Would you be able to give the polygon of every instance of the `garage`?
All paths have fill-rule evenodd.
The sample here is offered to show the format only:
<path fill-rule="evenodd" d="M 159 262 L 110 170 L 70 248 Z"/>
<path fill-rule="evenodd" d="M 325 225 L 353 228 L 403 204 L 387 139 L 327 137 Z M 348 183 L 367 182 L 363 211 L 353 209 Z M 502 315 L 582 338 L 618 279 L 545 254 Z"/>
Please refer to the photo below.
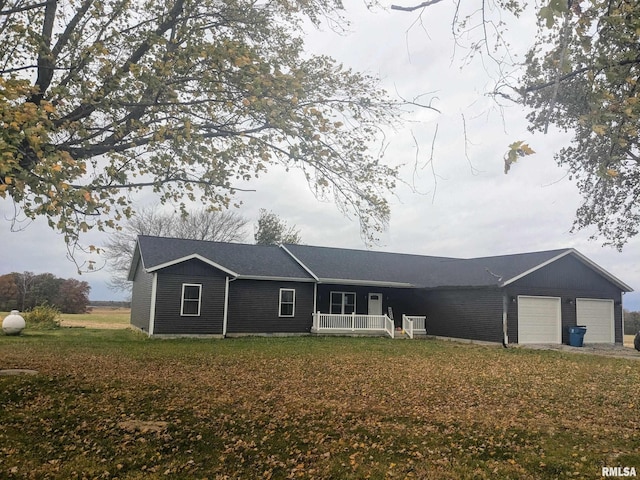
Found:
<path fill-rule="evenodd" d="M 607 299 L 576 299 L 576 311 L 577 325 L 588 327 L 584 339 L 584 343 L 614 343 L 615 339 L 614 322 L 614 301 Z"/>
<path fill-rule="evenodd" d="M 561 319 L 561 299 L 557 297 L 523 296 L 518 296 L 518 343 L 549 343 L 560 344 L 562 340 Z"/>

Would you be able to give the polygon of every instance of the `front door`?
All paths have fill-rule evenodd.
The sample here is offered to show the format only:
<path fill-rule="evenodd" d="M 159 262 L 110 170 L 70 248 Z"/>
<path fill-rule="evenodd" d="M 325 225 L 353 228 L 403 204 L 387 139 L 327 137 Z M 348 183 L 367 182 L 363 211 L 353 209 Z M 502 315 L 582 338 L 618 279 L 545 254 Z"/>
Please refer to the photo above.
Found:
<path fill-rule="evenodd" d="M 382 294 L 378 293 L 369 293 L 368 298 L 368 315 L 382 315 Z"/>

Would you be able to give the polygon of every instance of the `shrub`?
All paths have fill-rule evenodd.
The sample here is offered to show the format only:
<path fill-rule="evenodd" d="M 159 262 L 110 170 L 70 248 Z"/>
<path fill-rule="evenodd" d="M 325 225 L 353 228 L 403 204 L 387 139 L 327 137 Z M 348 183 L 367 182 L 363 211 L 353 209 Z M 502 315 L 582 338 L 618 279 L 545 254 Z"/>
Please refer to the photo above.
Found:
<path fill-rule="evenodd" d="M 56 308 L 49 305 L 40 305 L 25 313 L 24 317 L 28 328 L 45 329 L 55 329 L 60 327 L 60 311 Z"/>
<path fill-rule="evenodd" d="M 624 310 L 624 334 L 629 335 L 634 335 L 640 331 L 640 312 L 636 311 L 630 311 Z"/>

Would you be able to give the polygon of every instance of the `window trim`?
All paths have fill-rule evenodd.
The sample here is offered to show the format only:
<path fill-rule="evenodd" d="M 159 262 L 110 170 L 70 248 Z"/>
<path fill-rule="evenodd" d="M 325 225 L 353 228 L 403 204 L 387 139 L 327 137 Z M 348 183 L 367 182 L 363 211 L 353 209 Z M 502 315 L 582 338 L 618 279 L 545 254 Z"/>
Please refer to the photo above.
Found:
<path fill-rule="evenodd" d="M 345 307 L 346 303 L 345 301 L 346 295 L 353 295 L 353 312 L 356 313 L 357 311 L 357 296 L 356 292 L 350 291 L 330 291 L 329 306 L 329 313 L 339 315 L 350 315 L 350 313 L 345 313 Z M 332 300 L 333 294 L 340 294 L 341 298 L 341 313 L 336 313 L 332 312 L 332 307 L 334 304 Z"/>
<path fill-rule="evenodd" d="M 184 283 L 182 285 L 181 305 L 180 316 L 185 317 L 197 317 L 201 316 L 202 291 L 202 284 Z M 196 314 L 188 313 L 184 313 L 185 299 L 185 287 L 198 287 L 198 297 L 197 302 L 198 308 Z M 195 302 L 195 299 L 187 299 L 187 302 Z"/>
<path fill-rule="evenodd" d="M 296 290 L 295 288 L 279 288 L 279 299 L 278 312 L 278 316 L 282 318 L 290 318 L 295 317 Z M 282 295 L 284 291 L 289 291 L 293 292 L 293 298 L 292 302 L 283 302 L 283 298 Z M 282 313 L 282 305 L 288 305 L 291 304 L 292 306 L 292 315 L 286 315 Z"/>

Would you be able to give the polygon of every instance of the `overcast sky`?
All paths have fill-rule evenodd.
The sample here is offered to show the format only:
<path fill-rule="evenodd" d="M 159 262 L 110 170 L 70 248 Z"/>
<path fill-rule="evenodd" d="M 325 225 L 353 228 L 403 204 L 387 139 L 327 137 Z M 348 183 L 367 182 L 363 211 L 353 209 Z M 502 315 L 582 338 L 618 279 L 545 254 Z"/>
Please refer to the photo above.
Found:
<path fill-rule="evenodd" d="M 419 26 L 410 27 L 417 15 L 379 9 L 372 13 L 367 11 L 360 0 L 348 1 L 349 34 L 339 35 L 329 29 L 311 32 L 308 41 L 310 51 L 328 54 L 354 69 L 377 75 L 389 91 L 410 98 L 431 92 L 422 99 L 432 98 L 441 114 L 419 109 L 408 116 L 411 121 L 401 129 L 388 133 L 385 158 L 391 164 L 407 164 L 402 169 L 403 181 L 391 199 L 392 211 L 390 226 L 374 249 L 397 252 L 460 257 L 475 257 L 573 247 L 633 288 L 640 290 L 640 238 L 631 240 L 621 253 L 588 239 L 594 231 L 569 232 L 581 198 L 575 185 L 553 161 L 553 155 L 569 137 L 560 134 L 534 135 L 527 132 L 523 109 L 516 107 L 501 109 L 489 98 L 483 95 L 492 85 L 491 65 L 480 61 L 462 67 L 464 51 L 458 48 L 455 53 L 449 25 L 451 6 L 447 3 L 434 6 L 425 16 L 426 31 Z M 247 186 L 257 191 L 238 195 L 243 204 L 238 212 L 255 222 L 260 208 L 268 208 L 301 231 L 303 244 L 366 249 L 357 222 L 342 215 L 332 203 L 320 202 L 314 198 L 301 174 L 273 168 L 266 175 Z M 9 221 L 0 222 L 3 257 L 0 274 L 16 271 L 49 272 L 64 278 L 73 277 L 88 281 L 92 285 L 91 300 L 122 299 L 106 288 L 109 273 L 105 270 L 77 277 L 75 265 L 66 259 L 66 248 L 61 236 L 48 229 L 44 221 L 38 220 L 19 232 L 11 232 Z M 515 140 L 526 140 L 537 154 L 520 160 L 507 176 L 503 172 L 503 157 L 508 145 Z M 536 29 L 532 20 L 515 23 L 511 39 L 515 53 L 529 42 Z M 624 304 L 627 309 L 640 310 L 640 292 L 625 295 Z M 11 218 L 14 209 L 10 201 L 0 201 L 0 215 Z M 96 233 L 86 239 L 87 243 L 103 244 L 105 237 Z M 140 197 L 139 206 L 155 203 L 151 196 Z M 436 127 L 433 163 L 427 164 Z M 252 232 L 247 230 L 247 242 L 252 242 Z"/>

